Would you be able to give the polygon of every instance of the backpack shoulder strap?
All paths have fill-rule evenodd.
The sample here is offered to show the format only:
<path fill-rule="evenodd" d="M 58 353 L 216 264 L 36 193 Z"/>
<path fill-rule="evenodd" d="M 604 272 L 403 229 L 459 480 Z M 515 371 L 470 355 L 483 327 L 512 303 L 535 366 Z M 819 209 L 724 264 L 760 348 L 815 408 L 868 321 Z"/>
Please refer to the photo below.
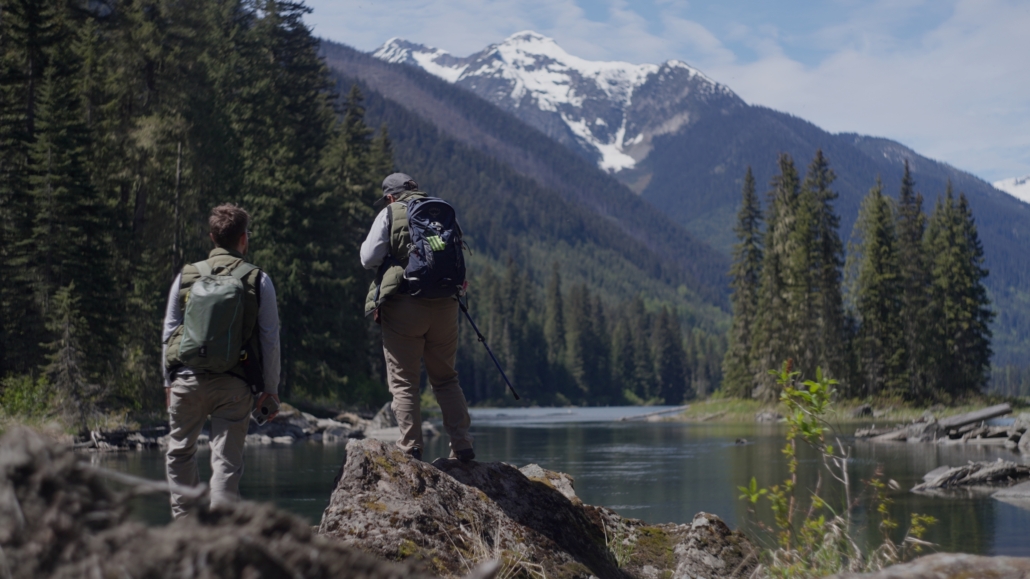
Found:
<path fill-rule="evenodd" d="M 201 261 L 192 265 L 198 269 L 200 277 L 212 276 L 212 269 L 210 265 L 207 261 Z"/>
<path fill-rule="evenodd" d="M 260 311 L 261 298 L 260 293 L 260 278 L 261 272 L 260 268 L 247 262 L 243 262 L 230 273 L 233 277 L 242 282 L 247 275 L 256 270 L 259 272 L 257 277 L 255 280 L 254 289 L 258 307 Z"/>
<path fill-rule="evenodd" d="M 259 269 L 258 267 L 252 264 L 245 262 L 243 262 L 234 269 L 231 273 L 232 276 L 240 281 L 254 270 Z"/>

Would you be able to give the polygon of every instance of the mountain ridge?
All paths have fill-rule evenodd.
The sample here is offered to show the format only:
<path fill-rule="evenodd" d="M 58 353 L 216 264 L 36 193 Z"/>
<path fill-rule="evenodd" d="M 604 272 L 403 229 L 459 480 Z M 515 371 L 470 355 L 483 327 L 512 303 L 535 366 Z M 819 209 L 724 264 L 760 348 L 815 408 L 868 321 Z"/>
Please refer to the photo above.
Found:
<path fill-rule="evenodd" d="M 637 100 L 655 101 L 657 97 L 676 106 L 686 95 L 696 104 L 744 105 L 743 101 L 725 86 L 713 81 L 697 69 L 679 60 L 669 60 L 661 64 L 634 64 L 616 61 L 590 61 L 569 54 L 552 39 L 531 31 L 522 31 L 467 57 L 456 57 L 445 51 L 395 38 L 391 39 L 373 53 L 374 57 L 389 62 L 416 66 L 455 85 L 466 88 L 537 127 L 547 127 L 544 132 L 609 171 L 631 169 L 650 152 L 650 141 L 656 136 L 673 132 L 690 120 L 689 113 L 662 118 L 656 122 L 633 103 Z M 678 91 L 687 90 L 690 94 L 677 94 L 662 90 L 671 84 Z"/>

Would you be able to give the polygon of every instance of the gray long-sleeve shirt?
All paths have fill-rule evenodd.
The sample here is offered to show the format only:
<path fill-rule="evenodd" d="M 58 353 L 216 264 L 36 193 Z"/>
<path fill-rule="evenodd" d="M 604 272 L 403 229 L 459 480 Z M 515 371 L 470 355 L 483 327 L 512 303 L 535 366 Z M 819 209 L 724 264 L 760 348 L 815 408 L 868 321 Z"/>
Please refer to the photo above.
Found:
<path fill-rule="evenodd" d="M 256 327 L 262 357 L 263 375 L 265 383 L 264 393 L 277 394 L 280 377 L 280 329 L 275 289 L 269 276 L 263 270 L 259 276 L 260 280 L 258 290 L 261 298 Z M 182 324 L 184 313 L 181 307 L 179 297 L 181 274 L 175 278 L 170 291 L 164 320 L 162 342 L 162 360 L 163 374 L 166 388 L 170 386 L 165 357 L 167 341 L 176 328 Z M 193 374 L 194 370 L 185 366 L 177 372 L 186 375 Z"/>
<path fill-rule="evenodd" d="M 377 215 L 369 232 L 360 249 L 360 259 L 363 267 L 367 269 L 375 269 L 379 267 L 390 253 L 390 228 L 388 208 L 384 208 Z"/>

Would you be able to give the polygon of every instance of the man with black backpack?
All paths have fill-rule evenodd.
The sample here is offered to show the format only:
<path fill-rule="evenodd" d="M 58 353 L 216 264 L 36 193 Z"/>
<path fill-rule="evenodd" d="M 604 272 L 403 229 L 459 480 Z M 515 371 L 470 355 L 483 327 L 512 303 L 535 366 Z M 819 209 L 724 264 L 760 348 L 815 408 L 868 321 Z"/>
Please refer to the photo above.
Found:
<path fill-rule="evenodd" d="M 401 434 L 398 447 L 421 461 L 423 448 L 419 387 L 422 362 L 442 412 L 444 428 L 450 439 L 451 457 L 468 463 L 475 457 L 469 432 L 470 420 L 466 400 L 459 384 L 455 365 L 458 337 L 458 296 L 465 287 L 465 266 L 462 251 L 461 231 L 452 207 L 441 199 L 428 197 L 411 177 L 402 173 L 392 173 L 383 182 L 383 196 L 375 205 L 379 212 L 360 250 L 362 266 L 378 271 L 366 301 L 365 312 L 381 324 L 389 390 L 393 396 L 392 408 L 397 418 Z"/>
<path fill-rule="evenodd" d="M 210 252 L 207 260 L 185 266 L 173 282 L 169 295 L 163 332 L 166 402 L 169 412 L 170 438 L 166 458 L 168 480 L 173 486 L 192 487 L 200 483 L 195 457 L 197 440 L 207 419 L 211 417 L 210 440 L 212 474 L 210 484 L 211 506 L 239 500 L 239 481 L 243 473 L 243 451 L 255 395 L 260 392 L 257 403 L 261 421 L 273 419 L 280 405 L 277 393 L 280 376 L 279 324 L 274 286 L 267 274 L 244 260 L 249 244 L 249 214 L 231 203 L 213 208 L 209 219 L 210 237 L 216 247 Z M 191 505 L 173 488 L 171 503 L 173 516 L 178 519 L 188 514 Z"/>

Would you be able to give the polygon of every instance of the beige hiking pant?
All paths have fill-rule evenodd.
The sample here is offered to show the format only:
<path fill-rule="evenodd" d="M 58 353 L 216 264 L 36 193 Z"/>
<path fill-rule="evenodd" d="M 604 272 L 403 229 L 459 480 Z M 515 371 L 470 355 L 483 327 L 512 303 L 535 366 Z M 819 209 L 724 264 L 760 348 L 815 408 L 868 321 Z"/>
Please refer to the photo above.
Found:
<path fill-rule="evenodd" d="M 449 436 L 452 453 L 472 447 L 473 439 L 469 433 L 470 421 L 466 400 L 459 384 L 455 365 L 458 337 L 458 303 L 454 298 L 422 299 L 401 294 L 389 297 L 381 307 L 381 321 L 388 385 L 393 398 L 392 406 L 402 435 L 397 445 L 406 452 L 415 447 L 424 449 L 420 408 L 419 383 L 423 360 L 434 395 L 440 405 L 445 430 Z"/>
<path fill-rule="evenodd" d="M 172 383 L 169 409 L 170 438 L 166 456 L 167 477 L 170 484 L 187 487 L 196 486 L 200 483 L 196 458 L 196 441 L 209 414 L 211 418 L 210 440 L 212 476 L 210 482 L 210 502 L 212 506 L 239 500 L 239 485 L 244 469 L 243 450 L 254 398 L 243 380 L 227 374 L 199 374 L 194 376 L 179 376 Z M 177 519 L 187 515 L 191 505 L 178 493 L 172 492 L 171 497 L 172 516 Z"/>

